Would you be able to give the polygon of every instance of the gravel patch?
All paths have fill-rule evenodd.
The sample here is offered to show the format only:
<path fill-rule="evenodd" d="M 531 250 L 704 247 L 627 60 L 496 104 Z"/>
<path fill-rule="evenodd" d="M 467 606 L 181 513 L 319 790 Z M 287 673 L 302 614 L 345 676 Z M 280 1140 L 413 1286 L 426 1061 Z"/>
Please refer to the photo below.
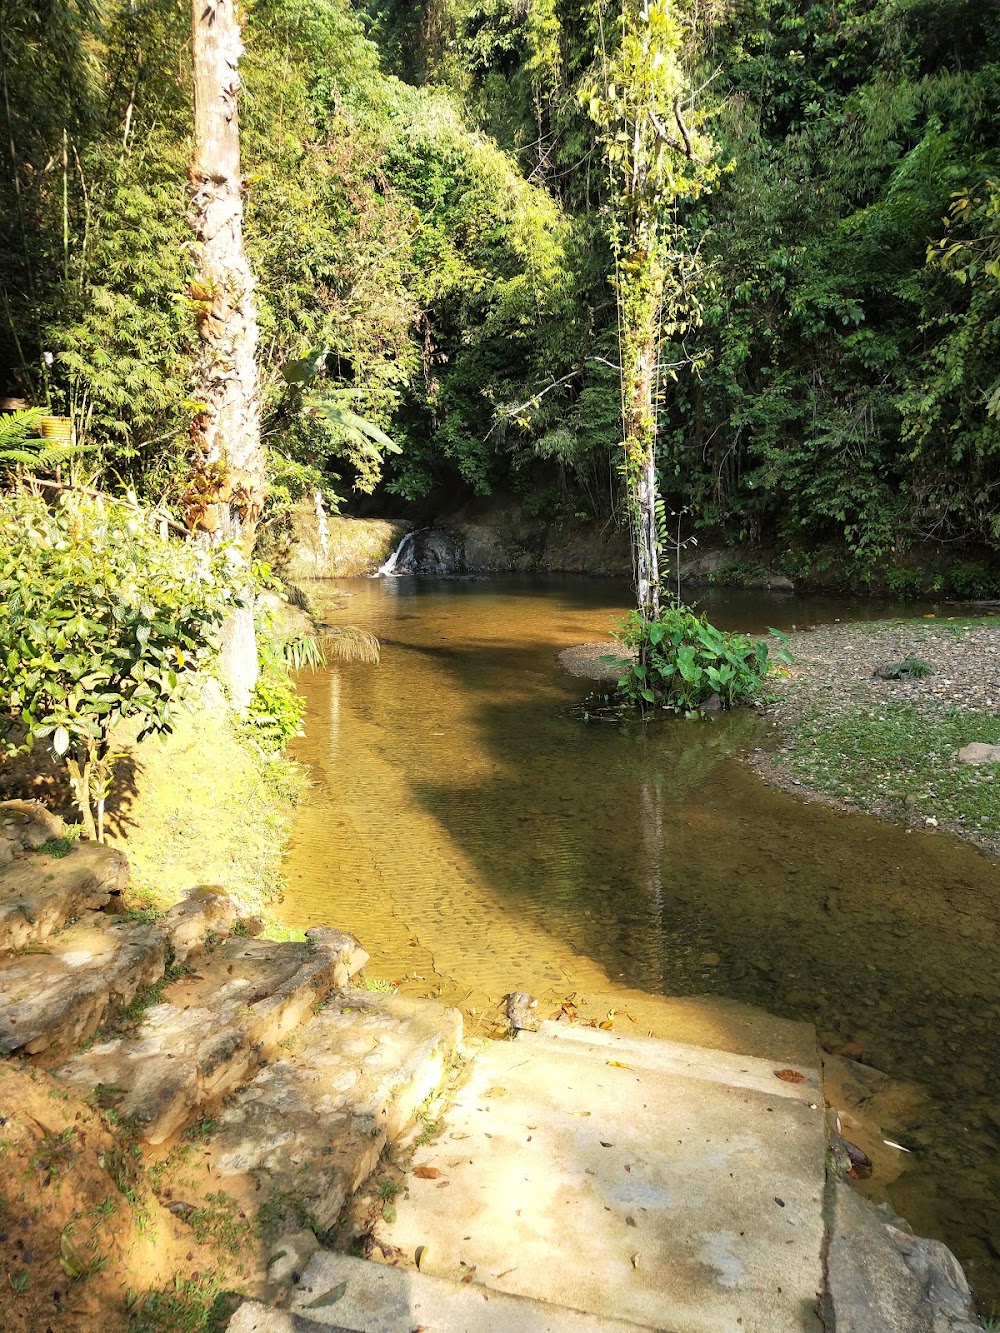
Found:
<path fill-rule="evenodd" d="M 836 625 L 794 633 L 789 642 L 796 661 L 770 680 L 771 699 L 761 710 L 777 731 L 776 748 L 756 752 L 748 761 L 765 780 L 805 795 L 915 825 L 945 828 L 993 853 L 1000 853 L 1000 765 L 959 765 L 955 751 L 971 741 L 1000 741 L 1000 620 L 950 621 L 929 619 L 920 621 Z M 879 668 L 913 656 L 927 661 L 933 673 L 921 679 L 884 680 L 874 674 Z"/>
<path fill-rule="evenodd" d="M 621 661 L 625 656 L 624 648 L 616 642 L 606 641 L 577 645 L 566 649 L 559 653 L 556 660 L 562 668 L 572 675 L 601 682 L 616 682 L 621 674 L 621 667 L 617 664 L 601 660 L 612 653 Z"/>

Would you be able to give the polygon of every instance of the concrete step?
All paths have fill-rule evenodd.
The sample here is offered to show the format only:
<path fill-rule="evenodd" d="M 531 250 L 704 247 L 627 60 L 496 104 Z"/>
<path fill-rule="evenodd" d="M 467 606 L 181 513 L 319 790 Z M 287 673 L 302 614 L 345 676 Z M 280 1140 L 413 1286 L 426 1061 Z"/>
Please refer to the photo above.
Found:
<path fill-rule="evenodd" d="M 481 1286 L 446 1281 L 412 1270 L 375 1264 L 349 1256 L 320 1251 L 315 1254 L 294 1291 L 287 1311 L 248 1302 L 241 1306 L 228 1324 L 228 1333 L 310 1333 L 319 1329 L 350 1330 L 354 1333 L 409 1333 L 418 1328 L 437 1333 L 635 1333 L 641 1326 L 617 1319 L 593 1316 L 527 1298 L 487 1291 Z"/>
<path fill-rule="evenodd" d="M 49 1053 L 63 1055 L 91 1037 L 114 1009 L 129 1002 L 141 990 L 157 982 L 164 975 L 166 942 L 163 932 L 156 927 L 93 911 L 85 913 L 73 924 L 24 952 L 0 957 L 0 1055 Z"/>
<path fill-rule="evenodd" d="M 291 1202 L 321 1230 L 334 1223 L 344 1204 L 372 1172 L 387 1142 L 392 1143 L 412 1124 L 421 1105 L 441 1087 L 462 1036 L 461 1014 L 434 1002 L 353 990 L 337 992 L 323 1009 L 282 1046 L 281 1053 L 231 1098 L 217 1116 L 214 1130 L 178 1179 L 165 1185 L 182 1202 L 194 1202 L 192 1191 L 224 1191 L 251 1211 L 274 1197 Z"/>
<path fill-rule="evenodd" d="M 74 1087 L 98 1090 L 103 1105 L 113 1106 L 146 1141 L 157 1145 L 181 1129 L 196 1112 L 209 1107 L 245 1081 L 262 1061 L 273 1055 L 282 1041 L 311 1016 L 319 1002 L 368 960 L 353 937 L 334 930 L 316 929 L 305 943 L 230 938 L 195 959 L 195 968 L 167 987 L 161 1002 L 147 1009 L 138 1028 L 79 1053 L 54 1072 L 57 1078 Z"/>
<path fill-rule="evenodd" d="M 763 1059 L 592 1030 L 548 1025 L 538 1034 L 522 1033 L 516 1041 L 486 1043 L 476 1054 L 467 1080 L 443 1115 L 444 1128 L 436 1141 L 416 1149 L 413 1165 L 429 1169 L 419 1176 L 411 1172 L 392 1224 L 379 1219 L 374 1239 L 411 1265 L 421 1245 L 421 1272 L 470 1285 L 679 1333 L 819 1333 L 818 1301 L 823 1289 L 823 1201 L 826 1140 L 818 1074 L 814 1067 L 791 1069 Z"/>
<path fill-rule="evenodd" d="M 84 912 L 107 907 L 120 897 L 128 883 L 128 863 L 120 851 L 100 844 L 81 841 L 62 857 L 33 852 L 13 860 L 0 871 L 0 953 L 15 951 L 45 940 L 69 921 Z"/>

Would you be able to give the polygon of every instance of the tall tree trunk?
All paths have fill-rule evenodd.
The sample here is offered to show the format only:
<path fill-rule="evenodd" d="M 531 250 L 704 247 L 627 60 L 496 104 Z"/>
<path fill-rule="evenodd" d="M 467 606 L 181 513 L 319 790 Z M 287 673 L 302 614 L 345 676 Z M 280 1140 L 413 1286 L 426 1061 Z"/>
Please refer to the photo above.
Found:
<path fill-rule="evenodd" d="M 189 175 L 189 220 L 194 237 L 193 252 L 195 275 L 189 290 L 198 318 L 200 345 L 194 369 L 193 398 L 204 406 L 192 424 L 192 485 L 189 494 L 189 525 L 204 529 L 216 539 L 233 538 L 249 558 L 264 498 L 264 458 L 260 435 L 260 402 L 257 372 L 258 329 L 254 297 L 254 280 L 244 252 L 242 190 L 238 112 L 239 62 L 244 50 L 236 0 L 192 0 L 192 56 L 194 87 L 194 153 Z M 236 702 L 244 706 L 256 681 L 257 663 L 251 610 L 238 611 L 224 630 L 223 668 Z"/>
<path fill-rule="evenodd" d="M 625 429 L 626 469 L 638 611 L 647 620 L 658 620 L 660 607 L 659 543 L 656 516 L 657 484 L 655 457 L 656 417 L 655 387 L 658 350 L 658 301 L 652 300 L 641 314 L 649 321 L 647 327 L 631 330 L 634 352 L 634 364 L 626 378 Z"/>

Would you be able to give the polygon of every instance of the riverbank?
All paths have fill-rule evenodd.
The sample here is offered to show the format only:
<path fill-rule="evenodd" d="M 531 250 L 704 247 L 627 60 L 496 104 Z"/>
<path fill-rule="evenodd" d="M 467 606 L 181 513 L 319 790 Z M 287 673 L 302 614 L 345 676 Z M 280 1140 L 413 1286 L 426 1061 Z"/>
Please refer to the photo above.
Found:
<path fill-rule="evenodd" d="M 1000 853 L 1000 788 L 995 765 L 960 762 L 957 751 L 974 742 L 993 744 L 1000 740 L 1000 620 L 987 617 L 975 620 L 926 618 L 922 620 L 835 625 L 791 634 L 790 645 L 795 661 L 771 679 L 769 701 L 760 709 L 776 731 L 776 746 L 759 748 L 747 761 L 765 781 L 805 796 L 917 827 L 947 830 L 993 855 Z M 882 678 L 909 658 L 926 665 L 927 674 Z"/>
<path fill-rule="evenodd" d="M 807 799 L 865 812 L 909 826 L 950 831 L 991 855 L 1000 855 L 1000 786 L 994 764 L 959 761 L 958 752 L 970 744 L 1000 744 L 1000 617 L 964 618 L 927 616 L 923 619 L 836 624 L 791 633 L 789 643 L 795 661 L 769 678 L 767 697 L 757 706 L 775 732 L 774 743 L 757 748 L 746 761 L 765 782 Z M 620 645 L 605 641 L 577 645 L 559 652 L 557 662 L 567 673 L 606 685 L 617 680 Z"/>

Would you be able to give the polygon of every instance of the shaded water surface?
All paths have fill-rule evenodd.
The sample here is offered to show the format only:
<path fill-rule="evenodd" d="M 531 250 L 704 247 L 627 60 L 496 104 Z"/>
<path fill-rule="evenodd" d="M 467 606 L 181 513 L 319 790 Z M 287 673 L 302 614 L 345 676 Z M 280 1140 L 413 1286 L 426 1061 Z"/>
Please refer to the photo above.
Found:
<path fill-rule="evenodd" d="M 310 764 L 314 785 L 300 814 L 287 866 L 286 920 L 295 925 L 334 924 L 355 931 L 374 957 L 368 973 L 462 1006 L 472 1028 L 490 1018 L 504 992 L 523 987 L 542 997 L 544 1013 L 572 994 L 598 1019 L 611 1009 L 631 1013 L 640 1029 L 720 1045 L 734 1044 L 736 1017 L 665 997 L 717 996 L 814 1023 L 824 1046 L 851 1045 L 866 1062 L 926 1089 L 927 1104 L 907 1130 L 908 1170 L 884 1192 L 916 1229 L 940 1237 L 957 1250 L 986 1308 L 1000 1307 L 1000 1183 L 997 1043 L 1000 997 L 997 866 L 947 834 L 914 832 L 765 788 L 739 757 L 768 737 L 765 723 L 745 711 L 710 722 L 623 727 L 580 720 L 569 711 L 592 687 L 563 673 L 554 658 L 564 647 L 601 638 L 629 600 L 626 587 L 596 580 L 451 582 L 406 578 L 313 586 L 311 592 L 332 623 L 354 623 L 375 631 L 382 643 L 381 666 L 340 666 L 302 679 L 310 713 L 298 756 Z M 877 615 L 878 608 L 758 593 L 711 592 L 703 600 L 719 625 L 755 630 Z"/>

